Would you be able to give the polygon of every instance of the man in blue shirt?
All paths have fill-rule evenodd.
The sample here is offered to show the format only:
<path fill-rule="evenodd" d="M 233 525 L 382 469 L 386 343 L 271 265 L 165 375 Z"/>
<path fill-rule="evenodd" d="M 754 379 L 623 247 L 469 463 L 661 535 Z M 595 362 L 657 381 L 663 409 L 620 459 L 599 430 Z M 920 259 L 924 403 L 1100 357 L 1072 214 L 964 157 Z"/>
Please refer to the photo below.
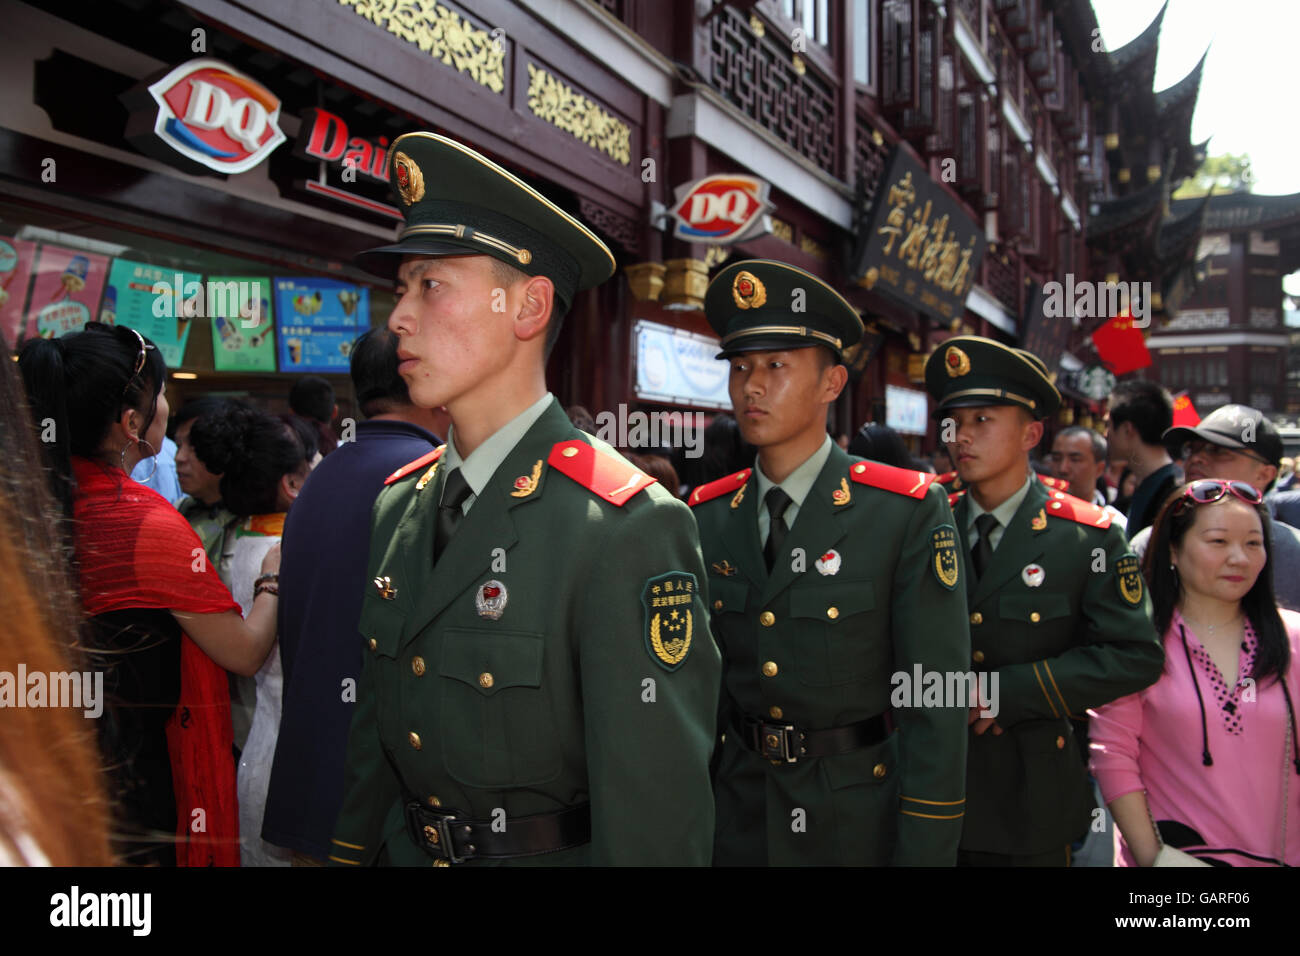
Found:
<path fill-rule="evenodd" d="M 342 442 L 310 475 L 285 522 L 280 575 L 279 641 L 284 675 L 282 718 L 263 823 L 262 838 L 295 851 L 295 864 L 323 863 L 343 796 L 344 759 L 361 663 L 361 642 L 358 630 L 369 546 L 371 509 L 387 475 L 438 446 L 447 424 L 445 411 L 412 406 L 406 383 L 397 372 L 396 339 L 382 327 L 365 332 L 352 347 L 351 374 L 358 405 L 366 420 L 355 426 L 355 440 Z"/>

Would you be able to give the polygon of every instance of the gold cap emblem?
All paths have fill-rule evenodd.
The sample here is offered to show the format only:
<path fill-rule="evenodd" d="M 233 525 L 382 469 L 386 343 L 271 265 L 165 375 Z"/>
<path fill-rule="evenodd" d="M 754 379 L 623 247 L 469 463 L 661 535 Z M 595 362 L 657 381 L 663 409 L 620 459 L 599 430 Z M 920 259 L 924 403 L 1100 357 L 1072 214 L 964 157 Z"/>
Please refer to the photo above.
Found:
<path fill-rule="evenodd" d="M 425 187 L 422 172 L 416 163 L 404 152 L 398 151 L 394 157 L 394 175 L 398 191 L 404 203 L 409 206 L 421 200 L 425 194 Z"/>
<path fill-rule="evenodd" d="M 955 346 L 950 346 L 947 350 L 945 356 L 945 369 L 950 377 L 960 377 L 970 372 L 971 364 L 968 355 L 962 350 Z"/>
<path fill-rule="evenodd" d="M 737 306 L 742 309 L 761 308 L 766 302 L 766 293 L 764 285 L 758 278 L 748 271 L 740 271 L 735 275 L 732 288 L 733 298 Z"/>

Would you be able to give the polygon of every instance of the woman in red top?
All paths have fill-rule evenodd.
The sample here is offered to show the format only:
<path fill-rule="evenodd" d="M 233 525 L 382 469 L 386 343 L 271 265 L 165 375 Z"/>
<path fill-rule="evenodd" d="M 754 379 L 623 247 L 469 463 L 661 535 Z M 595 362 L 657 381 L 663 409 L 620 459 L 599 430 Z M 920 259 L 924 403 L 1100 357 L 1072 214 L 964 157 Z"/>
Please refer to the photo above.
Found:
<path fill-rule="evenodd" d="M 227 679 L 222 669 L 254 675 L 270 651 L 275 634 L 276 596 L 271 590 L 258 597 L 245 621 L 189 524 L 160 495 L 128 477 L 136 463 L 155 454 L 166 428 L 165 365 L 154 345 L 132 329 L 91 323 L 83 331 L 56 339 L 35 339 L 24 345 L 19 362 L 35 421 L 44 443 L 53 489 L 71 523 L 71 542 L 87 624 L 86 645 L 104 671 L 108 706 L 99 727 L 121 839 L 116 848 L 125 863 L 239 865 L 238 828 Z M 264 574 L 278 571 L 279 553 L 274 550 L 263 563 Z"/>

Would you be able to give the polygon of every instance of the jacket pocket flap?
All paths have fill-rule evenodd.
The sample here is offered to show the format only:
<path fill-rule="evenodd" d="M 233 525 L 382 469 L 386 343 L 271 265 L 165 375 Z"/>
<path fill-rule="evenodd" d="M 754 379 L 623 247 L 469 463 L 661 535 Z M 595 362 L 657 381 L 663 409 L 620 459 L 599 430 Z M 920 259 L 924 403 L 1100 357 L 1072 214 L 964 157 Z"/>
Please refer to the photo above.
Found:
<path fill-rule="evenodd" d="M 790 613 L 793 617 L 818 619 L 832 624 L 851 616 L 871 610 L 875 607 L 873 584 L 868 580 L 855 581 L 845 581 L 801 587 L 797 585 L 790 591 Z"/>
<path fill-rule="evenodd" d="M 375 653 L 391 658 L 396 657 L 401 641 L 406 621 L 406 614 L 396 603 L 382 599 L 377 594 L 367 593 L 363 602 L 358 628 L 361 636 L 367 643 L 374 641 L 373 649 Z"/>
<path fill-rule="evenodd" d="M 1067 616 L 1071 613 L 1070 602 L 1064 594 L 1047 592 L 1040 594 L 1006 594 L 999 597 L 999 612 L 1002 619 L 1034 623 Z"/>
<path fill-rule="evenodd" d="M 540 687 L 544 649 L 541 635 L 522 632 L 459 630 L 446 631 L 443 641 L 439 664 L 439 675 L 459 681 L 474 688 L 485 696 L 491 696 L 508 687 Z"/>
<path fill-rule="evenodd" d="M 712 576 L 707 581 L 709 606 L 711 610 L 719 613 L 728 612 L 744 613 L 750 588 L 744 581 L 733 580 Z"/>

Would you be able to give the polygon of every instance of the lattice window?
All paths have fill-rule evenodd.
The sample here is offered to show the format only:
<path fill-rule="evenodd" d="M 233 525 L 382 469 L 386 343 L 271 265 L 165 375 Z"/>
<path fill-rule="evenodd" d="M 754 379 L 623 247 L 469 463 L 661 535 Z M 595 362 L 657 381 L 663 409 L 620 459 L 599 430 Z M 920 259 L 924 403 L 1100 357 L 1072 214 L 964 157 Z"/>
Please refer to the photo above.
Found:
<path fill-rule="evenodd" d="M 884 0 L 881 11 L 882 70 L 882 100 L 885 107 L 906 106 L 912 103 L 914 94 L 913 73 L 915 66 L 913 62 L 913 12 L 911 0 Z"/>
<path fill-rule="evenodd" d="M 837 144 L 834 88 L 808 65 L 802 76 L 796 71 L 791 53 L 779 47 L 768 37 L 755 37 L 746 20 L 729 7 L 711 20 L 711 81 L 721 95 L 752 119 L 779 137 L 798 153 L 834 175 L 840 175 Z"/>
<path fill-rule="evenodd" d="M 1018 278 L 1017 261 L 1014 255 L 1000 249 L 998 254 L 989 253 L 986 257 L 987 271 L 987 290 L 1006 308 L 1014 315 L 1019 315 L 1020 282 Z M 1007 258 L 1006 264 L 1001 260 Z"/>
<path fill-rule="evenodd" d="M 859 115 L 856 125 L 854 181 L 865 206 L 873 204 L 878 191 L 881 186 L 881 180 L 890 152 L 887 141 Z M 878 136 L 880 141 L 876 142 Z"/>

